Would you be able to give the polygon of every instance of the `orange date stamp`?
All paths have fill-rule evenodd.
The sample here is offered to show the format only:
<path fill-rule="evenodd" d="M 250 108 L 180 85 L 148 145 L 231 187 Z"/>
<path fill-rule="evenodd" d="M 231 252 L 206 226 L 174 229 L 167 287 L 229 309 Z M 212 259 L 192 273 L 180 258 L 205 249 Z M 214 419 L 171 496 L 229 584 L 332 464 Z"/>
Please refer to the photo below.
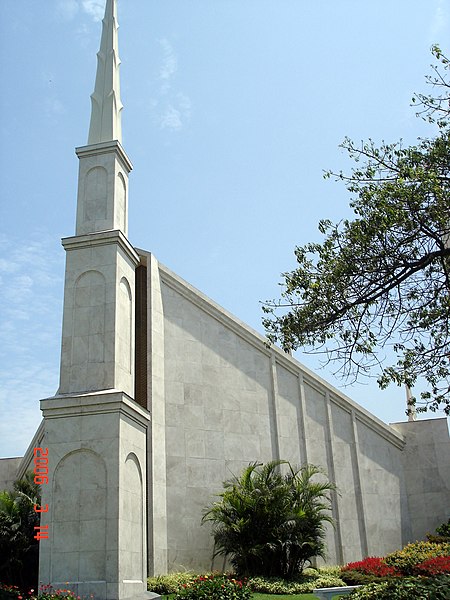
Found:
<path fill-rule="evenodd" d="M 34 447 L 34 482 L 38 485 L 46 485 L 49 481 L 48 472 L 49 474 L 48 463 L 48 448 Z M 35 526 L 34 529 L 36 533 L 34 537 L 38 541 L 49 538 L 49 525 L 43 526 Z M 35 503 L 34 508 L 35 513 L 47 513 L 49 509 L 48 504 L 44 506 L 36 504 Z"/>

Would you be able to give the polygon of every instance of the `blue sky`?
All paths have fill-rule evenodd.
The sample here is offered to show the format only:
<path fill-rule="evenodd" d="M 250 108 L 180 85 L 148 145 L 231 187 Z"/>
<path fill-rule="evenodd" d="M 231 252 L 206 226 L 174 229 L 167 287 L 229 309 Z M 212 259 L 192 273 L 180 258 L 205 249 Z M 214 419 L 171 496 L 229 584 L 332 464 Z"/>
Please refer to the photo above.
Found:
<path fill-rule="evenodd" d="M 260 301 L 278 296 L 280 273 L 294 267 L 293 247 L 318 239 L 317 223 L 322 217 L 336 221 L 349 216 L 349 195 L 340 184 L 323 180 L 323 169 L 350 169 L 351 165 L 338 147 L 344 137 L 392 141 L 401 137 L 408 143 L 430 132 L 409 107 L 412 92 L 425 90 L 424 75 L 429 73 L 431 43 L 437 42 L 448 52 L 450 35 L 450 6 L 443 0 L 320 0 L 119 0 L 123 144 L 135 167 L 130 179 L 129 238 L 134 245 L 151 251 L 163 263 L 261 333 Z M 64 257 L 59 238 L 74 234 L 78 164 L 73 148 L 86 144 L 104 0 L 0 0 L 0 40 L 2 93 L 0 97 L 1 159 L 0 236 L 0 456 L 18 456 L 25 451 L 40 420 L 39 399 L 53 395 L 58 387 Z M 372 383 L 348 387 L 343 391 L 388 423 L 404 419 L 404 389 L 392 388 L 383 393 Z M 329 367 L 318 374 L 340 387 Z M 318 362 L 300 354 L 297 358 L 314 369 Z"/>

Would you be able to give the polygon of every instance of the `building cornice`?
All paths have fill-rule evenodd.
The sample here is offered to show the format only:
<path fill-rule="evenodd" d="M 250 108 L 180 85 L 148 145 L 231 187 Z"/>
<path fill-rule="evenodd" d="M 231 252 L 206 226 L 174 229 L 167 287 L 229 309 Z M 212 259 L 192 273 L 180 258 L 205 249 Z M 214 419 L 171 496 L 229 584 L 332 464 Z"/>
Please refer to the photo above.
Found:
<path fill-rule="evenodd" d="M 117 244 L 134 264 L 138 265 L 140 260 L 139 256 L 122 231 L 118 230 L 108 230 L 77 236 L 73 236 L 62 239 L 62 244 L 66 251 L 69 251 L 84 248 L 91 247 L 114 244 Z"/>
<path fill-rule="evenodd" d="M 74 149 L 79 159 L 110 153 L 115 153 L 121 162 L 125 170 L 129 173 L 133 168 L 132 163 L 121 144 L 118 140 L 114 140 L 78 147 Z"/>

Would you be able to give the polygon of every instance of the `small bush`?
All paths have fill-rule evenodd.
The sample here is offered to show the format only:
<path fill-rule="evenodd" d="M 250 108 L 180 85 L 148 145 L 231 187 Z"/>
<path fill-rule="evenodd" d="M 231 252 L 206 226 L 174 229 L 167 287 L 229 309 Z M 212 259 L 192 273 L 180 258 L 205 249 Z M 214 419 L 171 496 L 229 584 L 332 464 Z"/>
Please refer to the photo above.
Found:
<path fill-rule="evenodd" d="M 160 594 L 167 594 L 165 595 L 176 593 L 180 591 L 183 585 L 190 583 L 200 576 L 199 574 L 189 571 L 181 572 L 147 578 L 147 590 Z"/>
<path fill-rule="evenodd" d="M 444 536 L 432 534 L 427 534 L 426 537 L 429 542 L 437 544 L 449 543 L 450 541 L 450 536 Z"/>
<path fill-rule="evenodd" d="M 414 567 L 414 573 L 418 575 L 427 576 L 433 576 L 441 574 L 450 574 L 450 556 L 439 556 L 427 560 Z"/>
<path fill-rule="evenodd" d="M 248 579 L 248 584 L 252 591 L 254 592 L 266 594 L 297 594 L 304 593 L 305 582 L 295 581 L 287 581 L 280 578 L 256 577 L 252 577 Z M 311 581 L 315 581 L 316 577 L 310 577 Z"/>
<path fill-rule="evenodd" d="M 352 592 L 348 598 L 352 600 L 450 600 L 450 577 L 446 576 L 432 578 L 414 577 L 394 578 L 388 581 L 377 583 L 372 583 Z"/>
<path fill-rule="evenodd" d="M 414 567 L 432 558 L 439 556 L 450 556 L 450 543 L 437 544 L 430 542 L 421 541 L 409 544 L 401 550 L 389 554 L 385 559 L 386 564 L 396 569 L 405 575 L 412 575 L 414 571 Z"/>
<path fill-rule="evenodd" d="M 390 579 L 390 576 L 383 577 L 354 570 L 350 570 L 342 572 L 341 577 L 343 581 L 345 581 L 346 585 L 366 585 L 373 582 L 380 582 L 385 581 Z"/>
<path fill-rule="evenodd" d="M 308 569 L 295 581 L 288 581 L 278 578 L 253 577 L 247 581 L 253 592 L 269 594 L 304 594 L 311 593 L 314 588 L 325 587 L 343 587 L 346 585 L 344 581 L 335 575 L 320 572 L 323 570 L 316 571 L 312 569 Z"/>
<path fill-rule="evenodd" d="M 436 533 L 440 536 L 450 537 L 450 517 L 447 522 L 448 523 L 443 523 L 443 524 L 436 528 Z"/>
<path fill-rule="evenodd" d="M 343 574 L 347 571 L 356 571 L 366 575 L 371 575 L 377 577 L 396 576 L 398 573 L 395 568 L 386 564 L 384 558 L 378 557 L 368 557 L 360 561 L 349 563 L 343 567 L 342 566 L 341 573 Z"/>
<path fill-rule="evenodd" d="M 249 587 L 246 582 L 223 575 L 212 574 L 208 576 L 201 576 L 190 582 L 183 585 L 181 589 L 176 595 L 174 600 L 200 600 L 204 599 L 213 600 L 250 600 L 251 596 L 251 592 Z"/>
<path fill-rule="evenodd" d="M 45 586 L 40 586 L 38 600 L 80 600 L 80 596 L 68 589 L 55 589 L 50 585 L 43 585 Z"/>
<path fill-rule="evenodd" d="M 332 587 L 345 587 L 346 585 L 345 581 L 341 578 L 336 576 L 323 574 L 325 575 L 319 575 L 319 577 L 314 581 L 314 585 L 303 592 L 304 593 L 308 593 L 315 588 Z"/>
<path fill-rule="evenodd" d="M 17 586 L 8 585 L 6 584 L 0 583 L 0 600 L 17 600 L 18 598 L 22 599 L 23 595 Z"/>
<path fill-rule="evenodd" d="M 80 597 L 70 590 L 68 589 L 55 589 L 50 585 L 43 585 L 39 587 L 39 596 L 32 587 L 26 592 L 21 591 L 18 586 L 13 586 L 0 583 L 0 600 L 79 600 Z"/>
<path fill-rule="evenodd" d="M 317 572 L 319 576 L 326 575 L 334 576 L 340 578 L 341 568 L 339 565 L 325 565 L 318 568 Z"/>
<path fill-rule="evenodd" d="M 427 534 L 427 540 L 431 542 L 438 543 L 446 543 L 450 542 L 450 518 L 447 523 L 444 523 L 435 529 L 436 533 L 434 534 Z"/>

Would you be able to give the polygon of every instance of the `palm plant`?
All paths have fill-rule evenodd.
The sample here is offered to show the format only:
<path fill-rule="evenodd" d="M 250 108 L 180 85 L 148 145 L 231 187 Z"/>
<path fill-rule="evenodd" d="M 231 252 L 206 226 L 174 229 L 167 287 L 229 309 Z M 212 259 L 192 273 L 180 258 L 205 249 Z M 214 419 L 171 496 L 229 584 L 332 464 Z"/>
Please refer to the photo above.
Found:
<path fill-rule="evenodd" d="M 7 583 L 23 586 L 37 584 L 38 574 L 38 543 L 34 538 L 35 533 L 34 527 L 39 525 L 40 518 L 33 507 L 40 504 L 40 498 L 39 487 L 33 482 L 34 474 L 30 472 L 25 474 L 24 478 L 13 483 L 13 491 L 0 491 L 0 578 Z"/>
<path fill-rule="evenodd" d="M 215 502 L 204 511 L 203 522 L 212 522 L 212 532 L 215 542 L 215 554 L 227 555 L 237 574 L 247 576 L 275 576 L 291 579 L 299 574 L 312 557 L 325 555 L 325 524 L 334 522 L 328 513 L 331 509 L 329 492 L 336 487 L 324 477 L 322 470 L 312 464 L 296 468 L 292 467 L 289 462 L 277 460 L 264 464 L 250 463 L 241 474 L 224 483 L 224 491 L 219 494 L 221 500 Z M 282 465 L 287 465 L 282 474 Z"/>

